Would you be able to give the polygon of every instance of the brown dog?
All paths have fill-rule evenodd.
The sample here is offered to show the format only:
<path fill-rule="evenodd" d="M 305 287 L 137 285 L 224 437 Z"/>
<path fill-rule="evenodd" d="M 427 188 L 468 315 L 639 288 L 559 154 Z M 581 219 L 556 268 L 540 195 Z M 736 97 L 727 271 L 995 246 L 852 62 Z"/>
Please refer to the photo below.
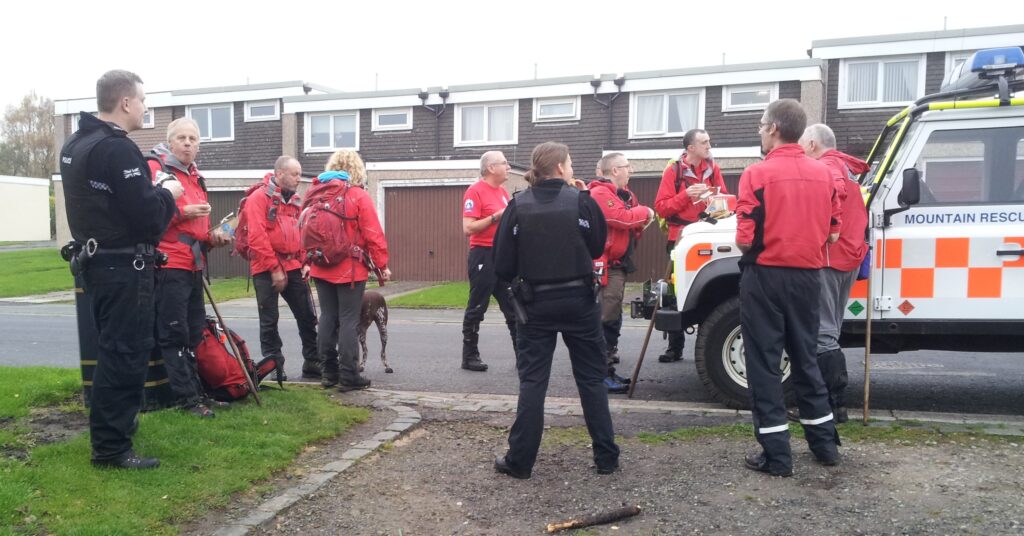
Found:
<path fill-rule="evenodd" d="M 381 340 L 381 357 L 386 373 L 392 373 L 393 369 L 389 366 L 386 356 L 388 309 L 384 296 L 374 291 L 365 291 L 362 300 L 358 335 L 358 339 L 362 349 L 358 369 L 361 373 L 364 370 L 368 355 L 366 340 L 367 331 L 372 322 L 376 324 Z"/>

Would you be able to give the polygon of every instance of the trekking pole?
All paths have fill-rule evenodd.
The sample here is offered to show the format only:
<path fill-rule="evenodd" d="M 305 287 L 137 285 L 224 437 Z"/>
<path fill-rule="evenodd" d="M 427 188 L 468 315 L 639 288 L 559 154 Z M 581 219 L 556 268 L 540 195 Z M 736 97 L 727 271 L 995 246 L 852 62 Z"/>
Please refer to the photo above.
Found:
<path fill-rule="evenodd" d="M 257 393 L 257 388 L 245 364 L 237 347 L 226 326 L 215 302 L 209 285 L 204 278 L 202 282 L 208 299 L 213 309 L 218 322 L 228 335 L 227 338 L 234 357 L 238 363 L 245 377 L 248 386 L 257 404 L 261 406 L 261 402 Z"/>
<path fill-rule="evenodd" d="M 872 321 L 873 300 L 872 293 L 872 278 L 870 266 L 867 281 L 867 298 L 866 325 L 865 330 L 866 334 L 865 345 L 864 375 L 863 388 L 864 392 L 863 399 L 863 424 L 867 426 L 869 418 L 870 365 L 871 351 Z"/>
<path fill-rule="evenodd" d="M 655 323 L 655 319 L 656 315 L 652 313 L 640 354 L 632 374 L 627 394 L 627 398 L 632 399 L 637 382 L 639 371 L 642 365 L 649 342 Z M 670 256 L 664 279 L 670 279 L 673 266 L 673 262 Z"/>

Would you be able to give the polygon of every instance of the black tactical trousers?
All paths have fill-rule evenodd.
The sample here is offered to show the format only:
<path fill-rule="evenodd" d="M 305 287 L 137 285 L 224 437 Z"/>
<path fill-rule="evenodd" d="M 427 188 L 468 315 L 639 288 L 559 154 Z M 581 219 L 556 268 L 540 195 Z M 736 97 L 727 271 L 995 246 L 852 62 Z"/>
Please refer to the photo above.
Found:
<path fill-rule="evenodd" d="M 518 470 L 530 471 L 536 460 L 542 437 L 544 422 L 544 405 L 557 336 L 560 332 L 568 350 L 587 428 L 592 439 L 594 458 L 598 467 L 612 467 L 618 463 L 619 449 L 614 440 L 614 432 L 608 404 L 607 389 L 602 382 L 607 372 L 604 356 L 599 307 L 590 288 L 578 287 L 567 291 L 552 291 L 546 295 L 538 293 L 534 302 L 525 305 L 528 322 L 518 328 L 518 350 L 516 361 L 520 383 L 517 416 L 510 432 L 506 462 Z"/>
<path fill-rule="evenodd" d="M 84 273 L 85 291 L 90 297 L 98 338 L 97 364 L 94 370 L 89 421 L 93 460 L 102 461 L 118 459 L 132 448 L 131 432 L 134 419 L 140 410 L 150 354 L 154 346 L 154 327 L 155 318 L 154 301 L 155 279 L 151 256 L 144 258 L 145 264 L 140 271 L 133 267 L 134 257 L 129 255 L 97 255 L 91 259 Z"/>
<path fill-rule="evenodd" d="M 667 338 L 668 344 L 664 354 L 678 357 L 682 355 L 685 345 L 685 330 L 676 331 L 664 332 Z M 670 255 L 675 246 L 675 241 L 669 241 L 666 245 L 666 252 Z"/>
<path fill-rule="evenodd" d="M 789 356 L 793 381 L 805 436 L 811 450 L 820 458 L 831 458 L 837 455 L 837 436 L 826 387 L 818 367 L 815 350 L 818 331 L 820 282 L 818 270 L 753 265 L 744 267 L 740 281 L 741 323 L 755 435 L 762 446 L 773 472 L 792 468 L 792 459 L 780 364 L 783 348 Z"/>
<path fill-rule="evenodd" d="M 491 296 L 494 296 L 505 319 L 514 347 L 516 343 L 516 333 L 517 327 L 514 311 L 510 303 L 510 299 L 506 290 L 510 284 L 499 280 L 495 273 L 493 259 L 493 247 L 473 246 L 469 252 L 467 266 L 470 285 L 470 293 L 463 321 L 463 360 L 479 358 L 478 341 L 479 326 L 488 308 Z"/>
<path fill-rule="evenodd" d="M 313 309 L 311 293 L 307 284 L 302 278 L 300 268 L 287 272 L 287 284 L 283 291 L 279 293 L 273 289 L 270 271 L 260 273 L 253 276 L 253 283 L 257 299 L 260 328 L 261 353 L 263 357 L 278 357 L 283 359 L 282 348 L 283 344 L 278 331 L 279 311 L 278 295 L 284 298 L 296 321 L 301 341 L 303 360 L 309 362 L 317 362 L 317 319 Z"/>
<path fill-rule="evenodd" d="M 321 308 L 321 320 L 317 343 L 324 378 L 339 379 L 342 384 L 352 383 L 359 376 L 358 369 L 359 346 L 358 341 L 358 331 L 362 302 L 366 281 L 357 282 L 353 284 L 347 283 L 335 284 L 314 277 Z"/>
<path fill-rule="evenodd" d="M 204 392 L 199 379 L 194 351 L 201 340 L 206 316 L 203 298 L 202 271 L 163 268 L 157 271 L 157 297 L 156 308 L 158 345 L 165 364 L 173 398 L 178 405 L 187 406 L 197 403 Z"/>

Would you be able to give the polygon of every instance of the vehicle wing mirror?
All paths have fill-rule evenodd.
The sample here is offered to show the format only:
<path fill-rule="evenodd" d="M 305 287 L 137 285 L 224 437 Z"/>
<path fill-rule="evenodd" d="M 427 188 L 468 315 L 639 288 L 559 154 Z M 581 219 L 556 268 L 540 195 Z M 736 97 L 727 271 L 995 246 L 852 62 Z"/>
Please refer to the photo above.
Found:
<path fill-rule="evenodd" d="M 920 187 L 921 179 L 919 170 L 912 167 L 903 171 L 903 182 L 902 187 L 897 199 L 901 206 L 909 206 L 918 204 L 920 201 Z"/>

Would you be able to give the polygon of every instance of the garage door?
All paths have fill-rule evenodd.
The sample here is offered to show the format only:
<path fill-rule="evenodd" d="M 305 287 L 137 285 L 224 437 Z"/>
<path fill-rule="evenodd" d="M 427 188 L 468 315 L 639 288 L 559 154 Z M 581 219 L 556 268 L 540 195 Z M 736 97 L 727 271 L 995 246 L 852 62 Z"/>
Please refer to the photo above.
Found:
<path fill-rule="evenodd" d="M 389 187 L 385 189 L 385 231 L 389 246 L 390 267 L 396 279 L 410 281 L 451 281 L 467 279 L 466 262 L 468 251 L 468 240 L 462 232 L 460 208 L 466 185 L 448 186 Z"/>

